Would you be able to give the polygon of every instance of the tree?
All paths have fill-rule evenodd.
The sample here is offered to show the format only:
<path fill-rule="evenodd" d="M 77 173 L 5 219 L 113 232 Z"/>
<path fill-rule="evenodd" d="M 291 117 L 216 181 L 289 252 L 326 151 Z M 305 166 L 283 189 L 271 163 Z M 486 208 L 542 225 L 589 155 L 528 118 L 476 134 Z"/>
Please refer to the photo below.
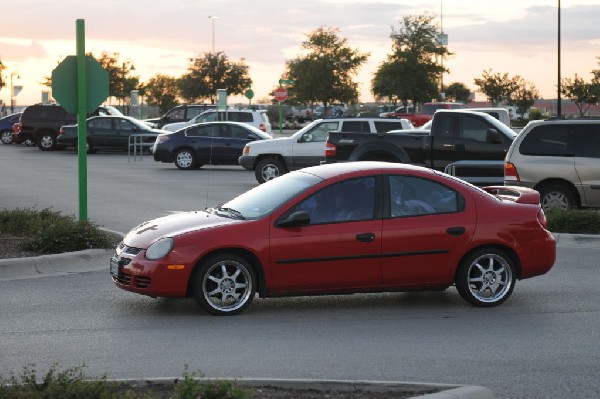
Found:
<path fill-rule="evenodd" d="M 339 37 L 339 29 L 321 27 L 307 35 L 307 39 L 302 44 L 303 54 L 297 58 L 286 62 L 286 69 L 281 78 L 288 80 L 293 80 L 294 84 L 289 90 L 290 102 L 306 104 L 322 103 L 326 112 L 329 105 L 335 102 L 348 103 L 356 102 L 359 96 L 358 85 L 353 79 L 361 65 L 367 60 L 369 53 L 363 53 L 349 47 L 347 38 Z"/>
<path fill-rule="evenodd" d="M 438 83 L 443 73 L 448 71 L 442 64 L 444 58 L 452 54 L 439 42 L 438 27 L 434 25 L 432 16 L 426 15 L 404 16 L 399 31 L 392 29 L 391 37 L 392 41 L 392 52 L 376 72 L 372 84 L 371 90 L 375 96 L 397 98 L 406 105 L 411 101 L 415 104 L 422 103 L 439 97 Z"/>
<path fill-rule="evenodd" d="M 95 57 L 104 69 L 107 70 L 109 77 L 109 97 L 114 97 L 118 99 L 120 104 L 125 105 L 127 104 L 126 99 L 130 97 L 130 93 L 139 86 L 139 76 L 131 76 L 132 71 L 136 69 L 133 64 L 129 59 L 122 61 L 119 58 L 119 53 L 114 53 L 111 55 L 104 51 L 99 57 Z"/>
<path fill-rule="evenodd" d="M 176 78 L 161 74 L 156 74 L 144 85 L 142 89 L 148 104 L 158 106 L 162 115 L 178 104 L 177 100 L 179 89 L 178 82 L 180 81 Z"/>
<path fill-rule="evenodd" d="M 590 106 L 598 102 L 599 98 L 595 90 L 594 83 L 587 83 L 581 78 L 575 75 L 574 79 L 565 78 L 561 80 L 561 85 L 563 89 L 563 93 L 565 97 L 572 100 L 579 110 L 581 118 L 589 110 Z"/>
<path fill-rule="evenodd" d="M 481 78 L 474 79 L 475 85 L 479 87 L 479 91 L 485 95 L 495 108 L 500 103 L 509 99 L 511 92 L 515 89 L 514 80 L 509 77 L 508 73 L 501 74 L 499 73 L 493 73 L 491 69 L 488 71 L 484 71 Z"/>
<path fill-rule="evenodd" d="M 448 86 L 445 90 L 445 94 L 447 99 L 457 102 L 467 103 L 470 102 L 470 98 L 471 92 L 467 86 L 462 83 L 454 82 Z"/>
<path fill-rule="evenodd" d="M 517 75 L 512 79 L 513 85 L 513 90 L 508 95 L 507 103 L 517 107 L 517 114 L 524 116 L 534 103 L 537 98 L 539 98 L 539 93 L 534 84 L 526 81 L 521 77 Z"/>
<path fill-rule="evenodd" d="M 207 97 L 211 103 L 215 103 L 217 89 L 226 89 L 228 94 L 243 94 L 247 88 L 251 87 L 252 81 L 248 74 L 249 68 L 243 59 L 236 63 L 230 62 L 227 56 L 222 52 L 215 53 L 206 53 L 201 57 L 195 58 L 191 58 L 187 74 L 183 75 L 180 81 L 180 93 L 183 98 L 191 103 Z"/>
<path fill-rule="evenodd" d="M 0 90 L 1 90 L 4 84 L 3 79 L 3 73 L 5 68 L 6 68 L 2 62 L 0 57 Z"/>

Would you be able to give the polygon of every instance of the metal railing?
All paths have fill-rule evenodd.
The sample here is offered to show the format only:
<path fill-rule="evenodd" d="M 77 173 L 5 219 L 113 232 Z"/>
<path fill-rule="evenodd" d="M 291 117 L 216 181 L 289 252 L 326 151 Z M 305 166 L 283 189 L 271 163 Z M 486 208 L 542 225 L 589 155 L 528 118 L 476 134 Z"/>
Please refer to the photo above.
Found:
<path fill-rule="evenodd" d="M 451 175 L 475 185 L 504 185 L 504 161 L 492 160 L 464 160 L 454 162 L 447 165 L 444 170 L 444 173 Z M 475 174 L 471 174 L 474 170 L 478 172 Z"/>
<path fill-rule="evenodd" d="M 136 161 L 139 155 L 139 159 L 142 160 L 145 147 L 146 148 L 152 148 L 154 145 L 154 141 L 150 142 L 145 142 L 144 138 L 150 137 L 155 139 L 157 135 L 151 134 L 135 134 L 129 136 L 128 151 L 128 162 L 131 162 L 131 158 L 133 155 L 133 160 Z"/>

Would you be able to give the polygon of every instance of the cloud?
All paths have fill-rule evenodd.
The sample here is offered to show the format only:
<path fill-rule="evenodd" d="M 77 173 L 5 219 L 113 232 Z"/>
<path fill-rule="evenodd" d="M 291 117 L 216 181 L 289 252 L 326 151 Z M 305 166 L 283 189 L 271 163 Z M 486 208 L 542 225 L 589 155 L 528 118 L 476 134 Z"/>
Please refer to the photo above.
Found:
<path fill-rule="evenodd" d="M 14 62 L 18 62 L 25 61 L 30 58 L 44 58 L 48 55 L 42 45 L 35 41 L 27 44 L 13 43 L 4 41 L 0 41 L 0 58 Z"/>

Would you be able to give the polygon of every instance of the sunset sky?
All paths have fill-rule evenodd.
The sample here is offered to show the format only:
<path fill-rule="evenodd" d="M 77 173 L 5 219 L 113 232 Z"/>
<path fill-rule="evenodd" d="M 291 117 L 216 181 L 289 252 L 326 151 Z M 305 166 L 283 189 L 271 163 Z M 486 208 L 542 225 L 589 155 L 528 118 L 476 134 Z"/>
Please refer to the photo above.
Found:
<path fill-rule="evenodd" d="M 121 61 L 131 61 L 143 82 L 158 73 L 179 77 L 185 72 L 190 58 L 212 51 L 212 16 L 219 16 L 214 21 L 216 51 L 222 51 L 233 61 L 244 59 L 249 68 L 255 94 L 254 102 L 265 101 L 284 70 L 285 61 L 296 57 L 307 34 L 322 26 L 338 28 L 350 47 L 372 53 L 355 80 L 360 83 L 361 101 L 371 101 L 370 84 L 373 73 L 391 50 L 391 28 L 397 29 L 403 16 L 427 13 L 442 21 L 443 29 L 449 38 L 449 49 L 455 55 L 444 64 L 451 70 L 444 77 L 444 83 L 462 82 L 475 91 L 474 79 L 481 76 L 484 70 L 521 76 L 535 85 L 543 98 L 556 98 L 558 1 L 538 0 L 303 0 L 299 1 L 267 0 L 118 0 L 56 0 L 52 1 L 20 0 L 4 5 L 2 30 L 0 34 L 0 59 L 7 68 L 4 72 L 6 85 L 0 92 L 0 99 L 10 104 L 10 77 L 14 72 L 13 83 L 24 88 L 16 98 L 18 106 L 40 102 L 43 87 L 39 84 L 66 55 L 75 54 L 75 20 L 85 19 L 86 52 L 119 52 Z M 596 0 L 562 0 L 561 5 L 562 76 L 572 78 L 576 74 L 589 82 L 592 69 L 600 69 L 600 2 Z M 228 102 L 242 101 L 231 97 Z M 477 99 L 485 100 L 479 93 Z"/>

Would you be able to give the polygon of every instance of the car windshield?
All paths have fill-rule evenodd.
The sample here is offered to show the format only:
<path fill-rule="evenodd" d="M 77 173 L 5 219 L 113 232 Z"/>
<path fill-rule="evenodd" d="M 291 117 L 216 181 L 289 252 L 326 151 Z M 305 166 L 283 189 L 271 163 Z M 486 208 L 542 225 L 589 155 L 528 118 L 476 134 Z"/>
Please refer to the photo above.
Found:
<path fill-rule="evenodd" d="M 234 210 L 246 219 L 257 219 L 266 215 L 277 209 L 285 203 L 302 192 L 322 181 L 322 178 L 303 172 L 292 172 L 276 178 L 258 186 L 244 193 L 219 207 L 217 209 L 227 209 Z"/>

